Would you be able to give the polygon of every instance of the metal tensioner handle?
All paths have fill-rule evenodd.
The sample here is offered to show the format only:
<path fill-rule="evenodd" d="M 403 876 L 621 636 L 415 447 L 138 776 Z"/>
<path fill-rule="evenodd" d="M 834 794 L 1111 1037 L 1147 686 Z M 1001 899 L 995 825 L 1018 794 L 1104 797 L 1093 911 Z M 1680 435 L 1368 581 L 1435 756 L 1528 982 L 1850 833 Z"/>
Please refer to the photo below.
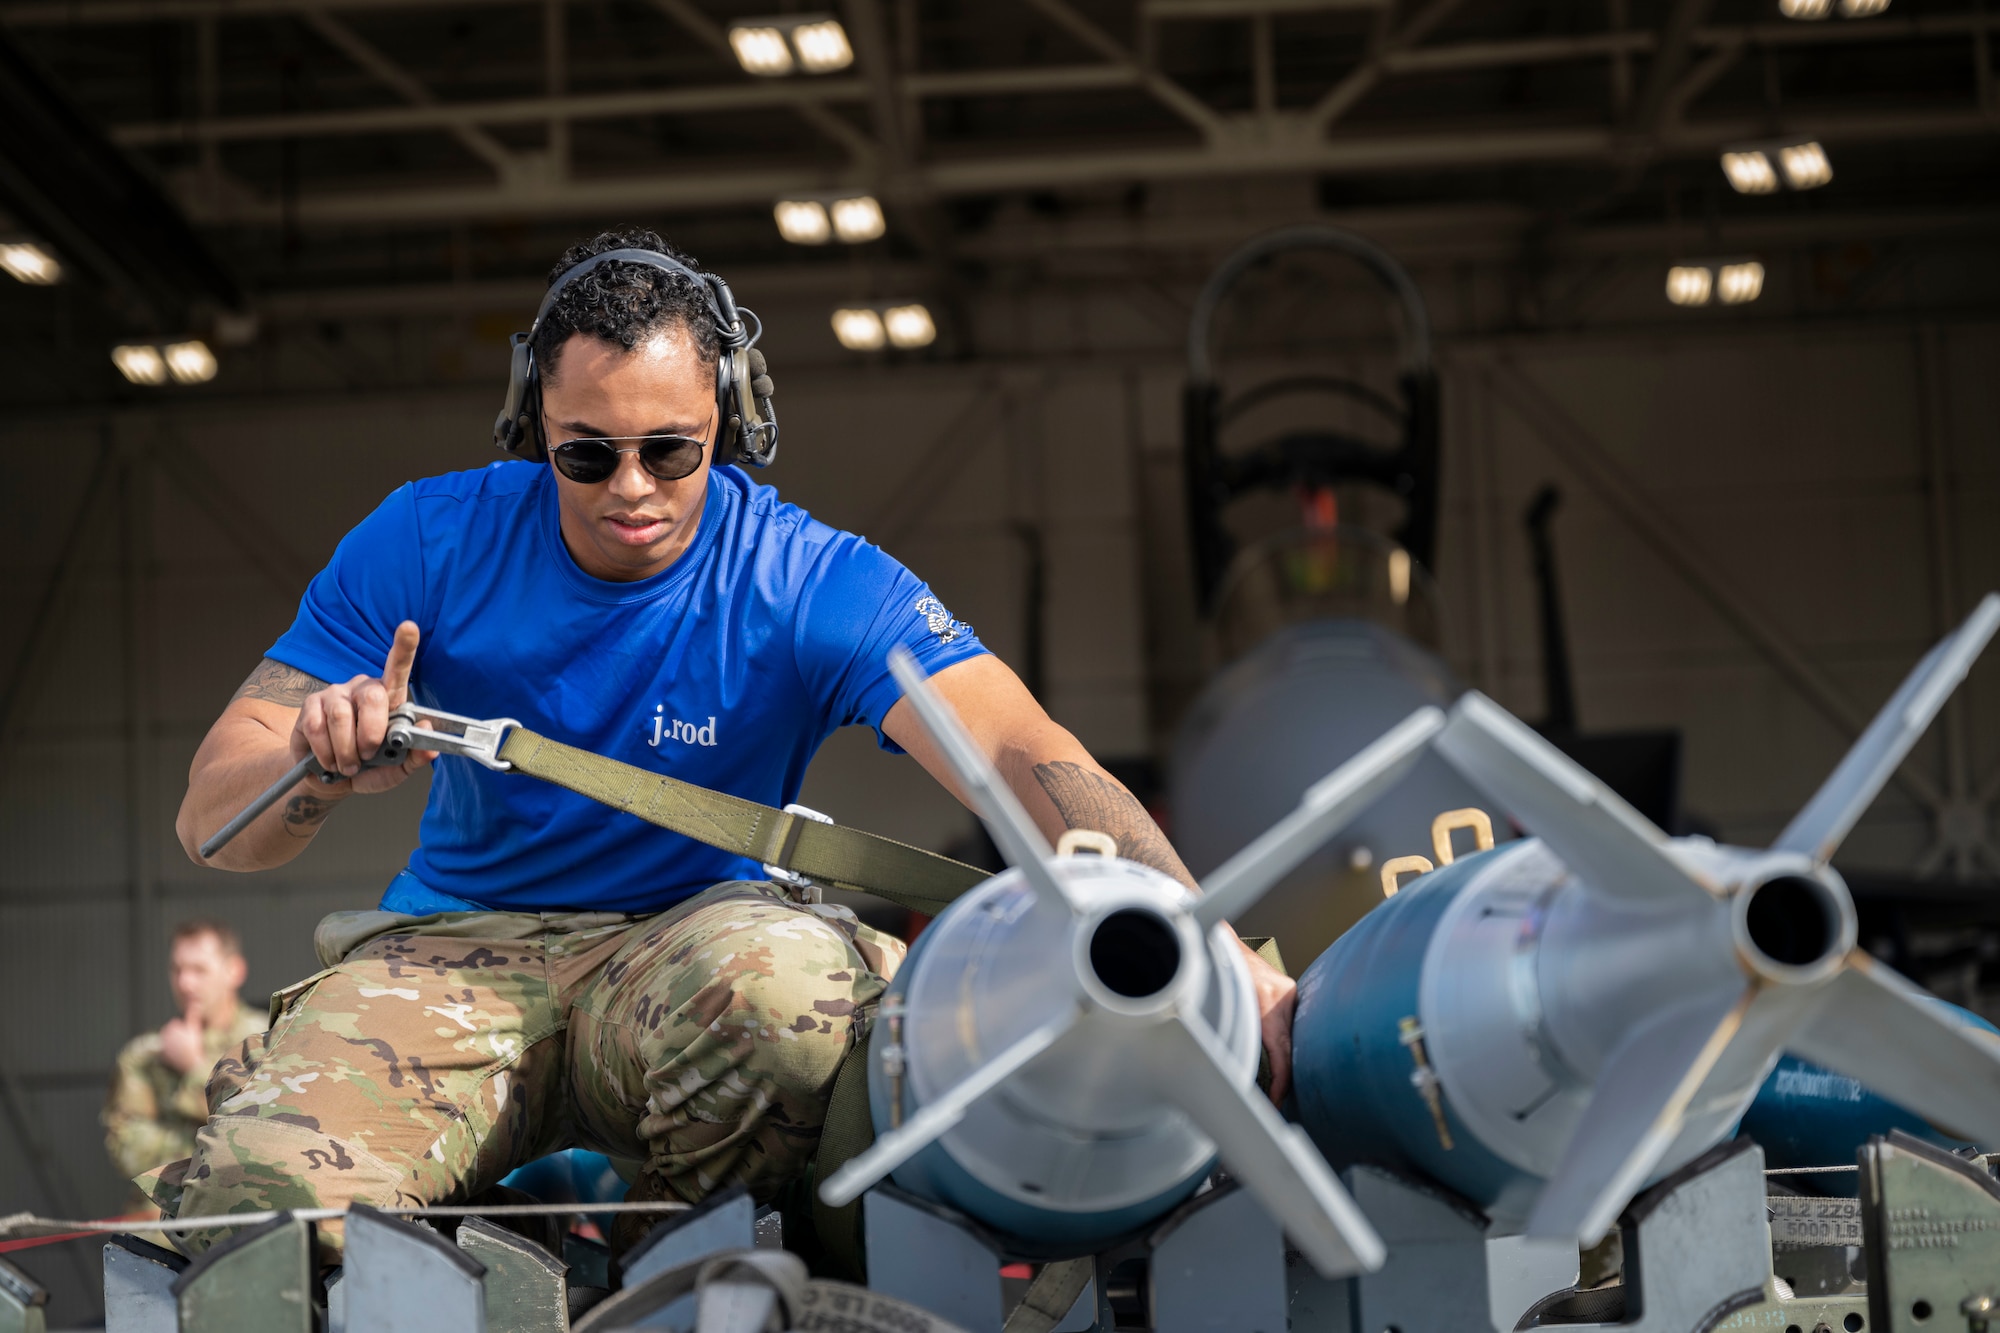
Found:
<path fill-rule="evenodd" d="M 507 731 L 521 724 L 513 718 L 481 720 L 409 703 L 391 711 L 389 727 L 375 755 L 362 762 L 363 769 L 396 765 L 405 762 L 413 748 L 466 758 L 496 771 L 509 771 L 513 765 L 498 758 L 499 746 Z M 301 782 L 312 778 L 331 786 L 345 779 L 341 774 L 329 774 L 314 755 L 308 754 L 200 846 L 199 855 L 207 861 Z"/>

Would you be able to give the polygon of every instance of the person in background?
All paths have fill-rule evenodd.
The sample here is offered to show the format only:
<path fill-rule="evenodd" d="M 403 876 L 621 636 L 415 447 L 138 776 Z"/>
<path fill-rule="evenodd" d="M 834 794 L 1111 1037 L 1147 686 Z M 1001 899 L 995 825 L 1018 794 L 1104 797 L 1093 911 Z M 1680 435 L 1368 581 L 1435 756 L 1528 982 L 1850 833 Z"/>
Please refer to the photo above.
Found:
<path fill-rule="evenodd" d="M 219 1059 L 238 1053 L 246 1039 L 266 1030 L 265 1014 L 241 1003 L 238 994 L 248 972 L 237 935 L 227 924 L 211 920 L 192 920 L 175 927 L 171 942 L 169 978 L 178 1013 L 157 1031 L 137 1035 L 120 1050 L 103 1114 L 107 1150 L 120 1176 L 127 1180 L 192 1154 L 196 1131 L 208 1119 L 206 1084 Z M 126 1209 L 131 1216 L 158 1217 L 158 1209 L 134 1188 Z"/>

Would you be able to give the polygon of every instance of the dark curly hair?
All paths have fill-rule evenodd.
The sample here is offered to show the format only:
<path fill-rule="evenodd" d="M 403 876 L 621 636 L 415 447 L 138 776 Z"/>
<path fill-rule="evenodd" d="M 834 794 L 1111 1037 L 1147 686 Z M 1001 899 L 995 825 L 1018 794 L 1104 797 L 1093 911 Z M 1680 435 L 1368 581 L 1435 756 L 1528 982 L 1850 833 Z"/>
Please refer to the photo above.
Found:
<path fill-rule="evenodd" d="M 536 361 L 545 376 L 555 373 L 561 349 L 573 333 L 582 333 L 630 351 L 660 330 L 677 324 L 688 331 L 704 364 L 712 370 L 720 354 L 721 340 L 705 289 L 699 281 L 640 263 L 611 261 L 567 287 L 545 315 L 532 340 Z M 698 272 L 696 260 L 674 249 L 655 232 L 640 227 L 604 232 L 567 250 L 548 276 L 551 287 L 567 271 L 591 257 L 614 249 L 654 249 Z"/>

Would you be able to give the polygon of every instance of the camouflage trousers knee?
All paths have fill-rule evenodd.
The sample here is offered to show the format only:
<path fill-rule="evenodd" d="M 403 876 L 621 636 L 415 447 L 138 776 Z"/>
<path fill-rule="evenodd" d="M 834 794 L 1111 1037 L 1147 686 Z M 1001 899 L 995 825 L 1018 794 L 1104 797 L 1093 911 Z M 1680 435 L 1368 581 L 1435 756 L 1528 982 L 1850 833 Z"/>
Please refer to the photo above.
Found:
<path fill-rule="evenodd" d="M 139 1180 L 171 1217 L 364 1202 L 385 1206 L 465 1202 L 523 1163 L 570 1145 L 605 1153 L 636 1171 L 633 1197 L 696 1201 L 718 1186 L 739 1181 L 766 1196 L 803 1170 L 814 1151 L 837 1069 L 905 951 L 902 942 L 861 925 L 844 907 L 798 905 L 770 883 L 721 884 L 662 915 L 450 913 L 420 919 L 365 912 L 329 918 L 319 940 L 327 970 L 273 997 L 272 1028 L 218 1067 L 208 1087 L 210 1114 L 190 1158 Z M 221 1230 L 188 1235 L 182 1247 L 196 1253 L 225 1236 Z M 351 949 L 328 947 L 329 930 L 366 937 Z M 339 1226 L 321 1226 L 329 1259 L 340 1252 Z"/>

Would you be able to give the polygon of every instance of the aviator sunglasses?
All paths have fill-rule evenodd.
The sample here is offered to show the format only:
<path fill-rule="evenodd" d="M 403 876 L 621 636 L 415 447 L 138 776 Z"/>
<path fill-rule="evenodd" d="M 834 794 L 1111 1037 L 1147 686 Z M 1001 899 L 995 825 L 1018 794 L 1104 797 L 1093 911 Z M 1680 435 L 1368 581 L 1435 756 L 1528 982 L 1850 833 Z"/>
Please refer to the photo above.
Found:
<path fill-rule="evenodd" d="M 642 467 L 658 481 L 676 481 L 691 475 L 699 465 L 706 444 L 698 438 L 672 434 L 653 434 L 628 437 L 588 437 L 568 440 L 550 447 L 553 464 L 568 479 L 583 484 L 598 484 L 612 477 L 619 465 L 619 454 L 637 452 Z"/>

